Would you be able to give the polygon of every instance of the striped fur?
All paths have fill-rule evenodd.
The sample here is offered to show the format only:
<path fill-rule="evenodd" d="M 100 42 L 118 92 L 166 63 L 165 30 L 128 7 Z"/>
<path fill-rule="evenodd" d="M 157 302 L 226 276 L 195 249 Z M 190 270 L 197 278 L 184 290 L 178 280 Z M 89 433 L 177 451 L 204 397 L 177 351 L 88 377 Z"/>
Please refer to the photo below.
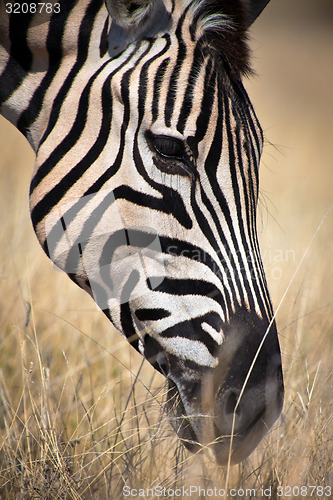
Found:
<path fill-rule="evenodd" d="M 238 405 L 232 461 L 237 462 L 248 455 L 278 416 L 282 406 L 283 390 L 279 345 L 256 234 L 256 209 L 258 197 L 258 169 L 263 139 L 258 121 L 241 81 L 241 74 L 248 71 L 248 54 L 244 22 L 236 21 L 247 17 L 240 1 L 226 2 L 225 12 L 215 7 L 224 3 L 174 0 L 161 2 L 169 22 L 135 32 L 137 40 L 126 39 L 125 20 L 114 24 L 101 0 L 81 0 L 74 4 L 61 2 L 61 12 L 46 19 L 36 16 L 7 16 L 2 10 L 0 18 L 8 20 L 1 26 L 0 79 L 0 111 L 25 135 L 36 152 L 36 163 L 30 187 L 31 218 L 38 238 L 47 255 L 94 299 L 115 326 L 168 380 L 171 422 L 186 446 L 191 450 L 210 443 L 218 463 L 226 463 L 229 451 L 232 415 L 246 377 L 249 381 Z M 107 48 L 114 33 L 125 37 L 123 51 L 112 58 Z M 249 378 L 248 371 L 256 354 L 257 360 Z M 257 352 L 265 334 L 265 342 Z"/>

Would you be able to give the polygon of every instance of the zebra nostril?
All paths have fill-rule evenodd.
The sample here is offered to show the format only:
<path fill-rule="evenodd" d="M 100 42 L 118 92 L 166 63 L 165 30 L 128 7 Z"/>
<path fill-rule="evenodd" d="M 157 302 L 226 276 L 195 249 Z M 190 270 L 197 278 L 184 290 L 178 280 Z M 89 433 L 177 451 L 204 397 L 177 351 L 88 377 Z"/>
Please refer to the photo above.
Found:
<path fill-rule="evenodd" d="M 240 404 L 236 407 L 239 395 L 239 394 L 234 391 L 231 391 L 227 398 L 226 398 L 224 410 L 226 415 L 232 415 L 235 411 L 236 415 L 240 416 L 241 412 Z"/>

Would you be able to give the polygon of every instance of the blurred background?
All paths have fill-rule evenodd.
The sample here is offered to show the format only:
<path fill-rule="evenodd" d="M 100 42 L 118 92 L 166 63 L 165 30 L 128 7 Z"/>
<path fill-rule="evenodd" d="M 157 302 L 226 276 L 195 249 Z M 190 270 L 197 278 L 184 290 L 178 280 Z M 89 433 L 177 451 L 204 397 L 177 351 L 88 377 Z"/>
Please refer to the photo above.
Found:
<path fill-rule="evenodd" d="M 333 210 L 333 0 L 272 0 L 251 29 L 252 64 L 256 75 L 245 82 L 265 134 L 266 141 L 261 165 L 258 228 L 264 264 L 278 322 L 286 383 L 286 397 L 283 416 L 279 423 L 279 437 L 274 438 L 274 466 L 283 484 L 303 484 L 307 477 L 319 484 L 333 479 L 330 475 L 332 451 L 332 388 Z M 15 424 L 8 427 L 11 415 L 29 414 L 24 388 L 33 382 L 37 388 L 33 401 L 38 407 L 39 382 L 45 382 L 41 363 L 52 377 L 52 399 L 58 411 L 65 406 L 60 418 L 68 435 L 79 434 L 84 417 L 67 417 L 74 401 L 80 400 L 91 420 L 93 416 L 103 423 L 127 407 L 120 395 L 126 400 L 141 360 L 96 308 L 90 299 L 63 275 L 54 270 L 37 243 L 29 218 L 28 199 L 29 186 L 34 157 L 25 139 L 6 120 L 0 119 L 0 382 L 3 406 L 7 408 L 7 418 L 0 422 L 1 441 L 0 458 L 11 453 Z M 144 383 L 154 377 L 158 386 L 163 386 L 163 380 L 148 366 L 139 373 Z M 164 474 L 160 466 L 156 474 Z"/>

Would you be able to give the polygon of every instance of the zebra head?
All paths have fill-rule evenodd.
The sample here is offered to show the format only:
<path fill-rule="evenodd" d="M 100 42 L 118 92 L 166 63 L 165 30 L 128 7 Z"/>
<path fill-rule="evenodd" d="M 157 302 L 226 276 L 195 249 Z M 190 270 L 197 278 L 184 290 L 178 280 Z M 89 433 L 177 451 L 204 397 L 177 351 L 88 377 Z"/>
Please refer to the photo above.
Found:
<path fill-rule="evenodd" d="M 249 455 L 280 414 L 283 400 L 283 385 L 279 344 L 256 234 L 256 210 L 258 198 L 258 171 L 263 139 L 255 113 L 240 79 L 249 71 L 245 29 L 263 6 L 261 2 L 229 1 L 167 0 L 124 2 L 109 0 L 107 4 L 112 19 L 108 36 L 109 54 L 103 55 L 103 63 L 91 76 L 78 105 L 83 107 L 84 94 L 91 118 L 86 117 L 86 142 L 94 135 L 96 141 L 74 168 L 77 173 L 69 175 L 60 193 L 73 191 L 59 209 L 50 211 L 44 219 L 42 232 L 48 254 L 73 280 L 90 293 L 115 326 L 150 363 L 166 377 L 169 385 L 168 406 L 172 425 L 187 448 L 193 451 L 205 447 L 212 450 L 218 463 L 225 465 L 232 447 L 231 462 L 236 463 Z M 34 190 L 41 181 L 38 172 L 32 185 L 32 217 L 36 228 L 42 204 L 34 202 Z"/>

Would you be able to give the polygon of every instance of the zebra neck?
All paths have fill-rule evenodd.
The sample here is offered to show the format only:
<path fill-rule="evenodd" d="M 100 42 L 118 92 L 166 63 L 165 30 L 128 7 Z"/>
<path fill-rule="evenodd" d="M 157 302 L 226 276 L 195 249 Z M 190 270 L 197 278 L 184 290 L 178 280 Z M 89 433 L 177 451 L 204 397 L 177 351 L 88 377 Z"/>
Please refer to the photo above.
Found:
<path fill-rule="evenodd" d="M 9 12 L 9 3 L 0 2 L 0 113 L 12 123 L 28 140 L 33 149 L 37 151 L 49 122 L 51 112 L 57 104 L 55 96 L 64 95 L 79 72 L 93 64 L 100 64 L 107 51 L 107 33 L 108 15 L 103 0 L 81 0 L 74 2 L 52 0 L 48 5 L 52 5 L 52 12 Z"/>

